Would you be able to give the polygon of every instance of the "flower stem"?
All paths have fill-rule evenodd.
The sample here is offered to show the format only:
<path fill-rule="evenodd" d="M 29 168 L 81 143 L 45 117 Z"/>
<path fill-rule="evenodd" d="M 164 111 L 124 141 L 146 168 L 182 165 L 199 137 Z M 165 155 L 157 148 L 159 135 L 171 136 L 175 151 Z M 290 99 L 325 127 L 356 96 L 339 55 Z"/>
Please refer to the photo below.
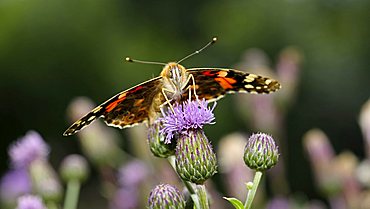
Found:
<path fill-rule="evenodd" d="M 53 201 L 48 202 L 46 204 L 48 209 L 58 209 L 58 208 L 57 204 Z"/>
<path fill-rule="evenodd" d="M 253 186 L 252 187 L 248 192 L 248 193 L 246 201 L 244 205 L 244 209 L 250 209 L 254 198 L 260 181 L 262 176 L 262 172 L 260 171 L 256 171 L 253 182 Z"/>
<path fill-rule="evenodd" d="M 209 205 L 207 195 L 207 193 L 204 185 L 197 185 L 197 193 L 199 198 L 200 204 L 200 209 L 209 209 Z"/>
<path fill-rule="evenodd" d="M 191 195 L 196 194 L 196 193 L 193 187 L 190 182 L 185 181 L 180 178 L 188 190 Z M 171 156 L 167 158 L 169 162 L 177 174 L 176 169 L 175 160 L 175 156 Z"/>
<path fill-rule="evenodd" d="M 203 209 L 199 206 L 201 205 L 200 202 L 201 201 L 198 195 L 194 189 L 191 183 L 180 178 L 189 192 L 192 199 L 195 205 L 195 208 L 198 209 Z M 167 158 L 170 164 L 177 174 L 176 170 L 175 157 L 175 156 L 170 156 Z"/>
<path fill-rule="evenodd" d="M 67 188 L 66 195 L 64 203 L 64 209 L 76 209 L 77 207 L 79 195 L 80 189 L 80 182 L 77 180 L 69 180 L 67 184 Z"/>

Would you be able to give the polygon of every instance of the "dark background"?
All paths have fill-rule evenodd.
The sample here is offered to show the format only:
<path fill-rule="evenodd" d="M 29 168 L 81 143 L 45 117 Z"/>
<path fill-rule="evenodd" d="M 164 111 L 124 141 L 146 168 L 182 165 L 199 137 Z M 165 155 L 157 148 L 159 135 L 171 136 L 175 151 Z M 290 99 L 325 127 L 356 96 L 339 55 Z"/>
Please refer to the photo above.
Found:
<path fill-rule="evenodd" d="M 304 60 L 301 66 L 301 76 L 295 101 L 287 114 L 286 140 L 289 144 L 287 167 L 292 192 L 302 192 L 314 197 L 312 182 L 306 180 L 310 169 L 302 147 L 302 135 L 309 129 L 318 127 L 328 135 L 336 151 L 350 150 L 361 158 L 364 154 L 362 136 L 357 121 L 361 105 L 370 97 L 370 26 L 370 1 L 361 0 L 329 1 L 286 0 L 273 2 L 225 0 L 211 1 L 143 1 L 94 0 L 55 1 L 39 0 L 27 1 L 1 0 L 0 5 L 0 131 L 1 135 L 0 174 L 8 168 L 7 146 L 31 129 L 38 131 L 52 147 L 52 161 L 57 162 L 68 153 L 80 152 L 74 137 L 64 138 L 62 134 L 69 124 L 66 118 L 66 109 L 70 101 L 77 96 L 86 96 L 99 103 L 120 91 L 158 75 L 161 70 L 160 66 L 124 63 L 124 58 L 129 55 L 137 59 L 166 62 L 177 60 L 197 49 L 216 35 L 220 39 L 216 45 L 182 63 L 188 67 L 231 67 L 240 62 L 243 54 L 248 48 L 258 48 L 266 52 L 274 66 L 281 50 L 288 46 L 295 46 L 302 52 Z M 217 125 L 207 128 L 207 134 L 215 140 L 232 131 L 251 132 L 239 124 L 241 120 L 230 102 L 238 96 L 227 96 L 217 104 L 216 118 L 222 119 Z"/>

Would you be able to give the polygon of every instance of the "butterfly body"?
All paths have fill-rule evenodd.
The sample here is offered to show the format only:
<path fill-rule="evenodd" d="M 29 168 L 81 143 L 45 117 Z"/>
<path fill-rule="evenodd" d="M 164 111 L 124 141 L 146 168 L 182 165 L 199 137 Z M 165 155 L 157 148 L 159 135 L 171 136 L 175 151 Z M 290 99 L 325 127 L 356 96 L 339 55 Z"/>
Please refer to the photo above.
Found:
<path fill-rule="evenodd" d="M 73 124 L 64 132 L 64 136 L 72 135 L 88 125 L 96 119 L 102 117 L 107 125 L 122 128 L 130 127 L 148 120 L 151 124 L 156 118 L 161 106 L 167 102 L 171 102 L 175 101 L 179 102 L 184 101 L 190 98 L 195 100 L 195 95 L 190 93 L 195 92 L 198 98 L 213 101 L 218 99 L 229 93 L 240 92 L 258 94 L 270 93 L 280 89 L 280 85 L 276 80 L 269 78 L 232 69 L 210 68 L 199 68 L 187 69 L 183 66 L 175 62 L 169 62 L 163 69 L 159 76 L 119 93 L 95 108 Z"/>
<path fill-rule="evenodd" d="M 163 69 L 160 75 L 162 79 L 163 85 L 163 93 L 166 94 L 167 98 L 169 98 L 175 101 L 177 101 L 181 99 L 182 93 L 189 81 L 189 76 L 190 76 L 185 67 L 181 65 L 174 62 L 169 62 Z"/>

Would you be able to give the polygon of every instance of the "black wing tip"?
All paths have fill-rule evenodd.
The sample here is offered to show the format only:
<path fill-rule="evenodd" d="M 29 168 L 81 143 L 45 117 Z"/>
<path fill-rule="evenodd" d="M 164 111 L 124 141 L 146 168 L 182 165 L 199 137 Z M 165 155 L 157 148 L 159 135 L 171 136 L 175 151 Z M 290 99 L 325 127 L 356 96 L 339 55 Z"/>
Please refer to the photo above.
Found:
<path fill-rule="evenodd" d="M 63 134 L 63 136 L 69 136 L 74 135 L 77 131 L 74 129 L 70 129 L 70 128 L 66 130 Z"/>
<path fill-rule="evenodd" d="M 282 86 L 278 81 L 274 80 L 269 84 L 268 83 L 268 88 L 266 89 L 262 89 L 262 91 L 260 91 L 253 89 L 250 91 L 255 91 L 259 94 L 270 94 L 276 92 L 282 88 Z"/>
<path fill-rule="evenodd" d="M 274 86 L 274 92 L 281 89 L 282 87 L 282 86 L 277 80 Z"/>
<path fill-rule="evenodd" d="M 81 127 L 80 122 L 81 121 L 78 121 L 76 122 L 69 127 L 63 134 L 63 136 L 69 136 L 73 135 L 82 129 L 84 126 Z"/>

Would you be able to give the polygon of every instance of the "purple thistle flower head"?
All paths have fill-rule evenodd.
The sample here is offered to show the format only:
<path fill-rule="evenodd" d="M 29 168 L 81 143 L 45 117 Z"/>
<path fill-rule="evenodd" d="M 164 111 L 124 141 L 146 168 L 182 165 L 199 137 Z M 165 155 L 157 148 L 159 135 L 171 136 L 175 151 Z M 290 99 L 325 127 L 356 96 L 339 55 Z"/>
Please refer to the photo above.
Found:
<path fill-rule="evenodd" d="M 138 208 L 139 204 L 139 193 L 136 187 L 120 187 L 115 193 L 110 203 L 110 208 L 113 209 L 133 209 Z"/>
<path fill-rule="evenodd" d="M 16 209 L 46 209 L 46 208 L 42 201 L 40 197 L 31 195 L 26 195 L 24 196 L 20 196 L 22 197 L 18 198 L 18 204 Z"/>
<path fill-rule="evenodd" d="M 31 180 L 28 173 L 26 169 L 15 169 L 7 172 L 2 178 L 0 184 L 0 195 L 1 201 L 6 202 L 15 202 L 18 197 L 24 194 L 31 192 Z"/>
<path fill-rule="evenodd" d="M 170 108 L 167 112 L 162 111 L 163 117 L 159 118 L 163 125 L 163 126 L 160 132 L 166 135 L 165 143 L 170 143 L 173 136 L 177 133 L 186 135 L 189 130 L 202 129 L 204 124 L 215 124 L 214 120 L 215 118 L 213 113 L 216 103 L 214 103 L 213 107 L 209 108 L 208 106 L 208 102 L 203 99 L 203 100 L 186 101 L 181 104 L 175 104 L 173 107 L 173 112 Z"/>
<path fill-rule="evenodd" d="M 127 163 L 127 164 L 120 168 L 119 173 L 118 179 L 121 186 L 124 187 L 138 187 L 140 183 L 144 181 L 149 175 L 149 169 L 145 163 L 139 160 L 134 160 L 132 161 Z"/>
<path fill-rule="evenodd" d="M 11 159 L 12 165 L 17 168 L 28 167 L 31 162 L 37 159 L 46 159 L 49 153 L 50 149 L 49 147 L 38 133 L 34 131 L 28 131 L 25 136 L 19 139 L 15 143 L 11 145 L 8 152 Z"/>

